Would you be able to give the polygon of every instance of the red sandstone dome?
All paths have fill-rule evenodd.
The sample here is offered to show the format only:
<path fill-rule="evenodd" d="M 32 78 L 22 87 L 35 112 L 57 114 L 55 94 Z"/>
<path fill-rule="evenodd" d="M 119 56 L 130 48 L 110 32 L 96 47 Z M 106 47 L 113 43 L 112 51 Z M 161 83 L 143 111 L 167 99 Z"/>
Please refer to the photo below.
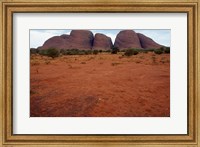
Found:
<path fill-rule="evenodd" d="M 140 42 L 140 41 L 136 33 L 132 30 L 122 30 L 124 31 L 120 31 L 117 35 L 116 39 L 115 40 L 114 46 L 118 48 L 119 49 L 135 48 L 142 48 Z"/>
<path fill-rule="evenodd" d="M 93 47 L 92 49 L 95 50 L 110 50 L 111 49 L 113 45 L 110 37 L 107 36 L 103 34 L 97 33 L 96 33 L 94 38 Z"/>
<path fill-rule="evenodd" d="M 137 33 L 138 36 L 141 44 L 142 48 L 147 49 L 159 49 L 159 48 L 163 46 L 159 44 L 155 42 L 155 41 L 148 37 L 140 33 Z"/>
<path fill-rule="evenodd" d="M 39 48 L 41 49 L 45 49 L 52 48 L 63 49 L 61 48 L 65 47 L 65 42 L 67 42 L 63 37 L 59 36 L 55 36 L 51 38 L 44 42 L 43 46 L 41 47 Z"/>
<path fill-rule="evenodd" d="M 92 49 L 92 45 L 94 37 L 92 32 L 87 30 L 72 30 L 69 36 L 65 34 L 60 36 L 55 36 L 47 40 L 40 49 L 46 49 L 50 48 L 63 49 Z"/>
<path fill-rule="evenodd" d="M 71 40 L 70 45 L 71 43 L 71 48 L 75 49 L 79 49 L 83 50 L 81 49 L 85 50 L 92 49 L 92 45 L 94 37 L 93 38 L 93 33 L 91 31 L 87 30 L 72 30 L 70 34 L 70 38 Z"/>
<path fill-rule="evenodd" d="M 40 49 L 47 49 L 51 48 L 62 49 L 72 49 L 89 50 L 93 49 L 98 50 L 107 50 L 111 49 L 113 45 L 110 37 L 107 36 L 103 34 L 97 33 L 94 38 L 92 31 L 86 30 L 72 30 L 70 34 L 71 35 L 68 35 L 64 34 L 60 36 L 56 36 L 52 37 L 45 41 L 43 45 L 37 48 Z M 138 33 L 136 33 L 132 30 L 123 30 L 118 33 L 115 40 L 114 47 L 121 49 L 135 48 L 140 49 L 157 49 L 163 46 L 159 44 L 150 38 L 142 34 Z"/>

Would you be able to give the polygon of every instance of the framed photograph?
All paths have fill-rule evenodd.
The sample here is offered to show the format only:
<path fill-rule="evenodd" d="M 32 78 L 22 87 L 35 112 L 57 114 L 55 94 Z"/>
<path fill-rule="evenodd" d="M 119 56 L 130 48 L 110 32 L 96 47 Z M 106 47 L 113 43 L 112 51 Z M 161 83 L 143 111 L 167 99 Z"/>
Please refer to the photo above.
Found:
<path fill-rule="evenodd" d="M 198 48 L 200 44 L 199 29 L 200 0 L 186 0 L 165 1 L 161 0 L 143 1 L 127 0 L 123 1 L 117 0 L 104 1 L 80 0 L 76 1 L 66 0 L 32 0 L 28 1 L 22 0 L 2 0 L 1 5 L 1 50 L 0 57 L 1 72 L 0 131 L 0 146 L 105 146 L 196 146 L 200 146 L 200 134 L 199 117 L 200 113 L 199 86 L 199 53 Z"/>

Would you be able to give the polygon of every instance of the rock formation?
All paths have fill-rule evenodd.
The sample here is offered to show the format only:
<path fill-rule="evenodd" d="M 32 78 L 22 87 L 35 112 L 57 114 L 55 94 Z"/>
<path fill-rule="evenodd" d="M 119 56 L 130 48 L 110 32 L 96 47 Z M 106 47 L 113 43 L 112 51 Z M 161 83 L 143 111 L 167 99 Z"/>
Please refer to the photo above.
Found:
<path fill-rule="evenodd" d="M 93 47 L 92 49 L 95 50 L 110 50 L 111 49 L 113 45 L 110 37 L 107 36 L 103 34 L 97 33 L 96 33 L 94 38 Z"/>
<path fill-rule="evenodd" d="M 97 33 L 95 34 L 95 38 L 92 32 L 88 30 L 72 30 L 70 34 L 71 35 L 68 35 L 64 34 L 60 36 L 56 36 L 52 37 L 45 41 L 43 45 L 37 48 L 40 49 L 47 49 L 51 48 L 62 49 L 72 49 L 89 50 L 93 49 L 94 50 L 108 50 L 112 48 L 113 44 L 110 37 L 107 36 L 103 34 Z M 151 48 L 157 49 L 163 46 L 159 44 L 150 38 L 142 34 L 138 33 L 136 33 L 132 30 L 122 30 L 124 31 L 120 31 L 117 35 L 114 43 L 114 47 L 121 49 L 135 48 L 140 49 L 153 49 Z"/>
<path fill-rule="evenodd" d="M 145 49 L 159 49 L 159 48 L 163 46 L 159 44 L 155 42 L 155 41 L 148 37 L 140 33 L 137 33 L 138 37 L 140 41 L 141 47 Z"/>
<path fill-rule="evenodd" d="M 140 42 L 140 41 L 136 33 L 132 30 L 122 30 L 124 31 L 120 31 L 117 35 L 116 39 L 115 40 L 114 46 L 118 48 L 119 49 L 135 48 L 140 49 L 142 48 Z"/>
<path fill-rule="evenodd" d="M 91 31 L 85 30 L 72 30 L 70 34 L 70 41 L 72 42 L 69 42 L 71 46 L 70 48 L 74 49 L 78 49 L 85 50 L 92 49 L 93 39 L 94 39 L 93 34 Z"/>
<path fill-rule="evenodd" d="M 94 39 L 93 34 L 91 31 L 85 30 L 72 30 L 69 36 L 65 34 L 60 36 L 55 36 L 47 40 L 40 49 L 56 48 L 59 49 L 79 49 L 83 50 L 88 49 L 92 49 L 93 39 Z"/>
<path fill-rule="evenodd" d="M 51 38 L 46 41 L 45 41 L 43 45 L 40 49 L 44 49 L 53 48 L 62 49 L 65 45 L 65 41 L 66 43 L 65 39 L 60 36 L 55 36 Z"/>

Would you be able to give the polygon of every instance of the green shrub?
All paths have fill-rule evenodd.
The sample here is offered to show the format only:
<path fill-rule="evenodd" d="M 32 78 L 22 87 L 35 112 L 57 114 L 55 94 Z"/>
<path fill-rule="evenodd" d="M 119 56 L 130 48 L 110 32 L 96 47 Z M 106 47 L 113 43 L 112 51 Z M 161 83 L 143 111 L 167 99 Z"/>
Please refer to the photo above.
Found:
<path fill-rule="evenodd" d="M 69 52 L 70 55 L 78 55 L 79 54 L 79 50 L 77 49 L 70 49 Z"/>
<path fill-rule="evenodd" d="M 30 48 L 30 54 L 35 54 L 39 53 L 39 50 L 34 48 Z"/>
<path fill-rule="evenodd" d="M 164 52 L 164 50 L 167 48 L 163 46 L 159 48 L 161 49 L 160 50 Z"/>
<path fill-rule="evenodd" d="M 60 52 L 61 53 L 64 55 L 85 55 L 94 54 L 98 54 L 99 52 L 99 50 L 86 50 L 72 49 L 61 49 Z"/>
<path fill-rule="evenodd" d="M 80 50 L 80 52 L 79 50 L 77 55 L 85 55 L 85 51 L 84 50 Z"/>
<path fill-rule="evenodd" d="M 97 55 L 99 52 L 98 50 L 93 50 L 93 54 Z"/>
<path fill-rule="evenodd" d="M 149 49 L 143 49 L 142 51 L 146 53 L 149 52 L 154 52 L 155 49 L 151 48 L 147 48 Z"/>
<path fill-rule="evenodd" d="M 47 53 L 47 50 L 45 49 L 43 50 L 39 50 L 39 54 L 41 55 L 45 55 L 46 57 Z"/>
<path fill-rule="evenodd" d="M 152 59 L 153 63 L 156 63 L 156 57 L 154 56 L 152 56 Z"/>
<path fill-rule="evenodd" d="M 119 50 L 118 47 L 114 47 L 113 45 L 111 53 L 114 54 L 118 54 L 116 53 L 120 51 Z"/>
<path fill-rule="evenodd" d="M 138 50 L 134 49 L 127 49 L 124 54 L 125 56 L 129 56 L 136 55 L 139 53 Z"/>
<path fill-rule="evenodd" d="M 73 55 L 86 54 L 84 52 L 77 49 L 64 49 L 66 50 L 61 50 L 61 53 L 64 55 Z"/>
<path fill-rule="evenodd" d="M 170 47 L 166 47 L 164 51 L 165 53 L 169 54 L 170 52 Z"/>
<path fill-rule="evenodd" d="M 120 52 L 127 52 L 125 51 L 127 50 L 124 49 L 120 50 Z"/>
<path fill-rule="evenodd" d="M 53 58 L 54 58 L 59 56 L 60 54 L 59 50 L 58 50 L 54 48 L 49 48 L 48 50 L 47 48 L 46 55 Z"/>
<path fill-rule="evenodd" d="M 65 49 L 61 49 L 60 52 L 60 53 L 64 55 L 66 51 Z"/>
<path fill-rule="evenodd" d="M 104 52 L 109 52 L 110 54 L 111 50 L 107 50 Z"/>
<path fill-rule="evenodd" d="M 112 49 L 111 54 L 117 54 L 118 51 L 117 50 L 113 50 Z"/>
<path fill-rule="evenodd" d="M 156 54 L 162 54 L 163 52 L 163 50 L 161 49 L 155 49 L 154 52 Z"/>
<path fill-rule="evenodd" d="M 92 54 L 92 50 L 85 50 L 85 55 L 87 55 Z"/>
<path fill-rule="evenodd" d="M 147 51 L 143 51 L 141 52 L 147 54 L 149 52 Z"/>
<path fill-rule="evenodd" d="M 66 50 L 61 54 L 66 55 L 72 55 L 71 51 L 67 50 Z"/>

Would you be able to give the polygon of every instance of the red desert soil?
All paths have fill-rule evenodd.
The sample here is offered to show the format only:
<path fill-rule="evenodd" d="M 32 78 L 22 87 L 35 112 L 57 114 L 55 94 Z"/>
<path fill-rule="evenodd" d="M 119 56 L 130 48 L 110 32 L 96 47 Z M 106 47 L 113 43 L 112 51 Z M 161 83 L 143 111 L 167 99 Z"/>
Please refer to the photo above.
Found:
<path fill-rule="evenodd" d="M 30 81 L 31 85 L 30 112 L 31 117 L 85 117 L 151 117 L 170 117 L 170 54 L 157 55 L 150 52 L 148 53 L 143 53 L 130 57 L 123 57 L 119 54 L 113 55 L 104 53 L 96 55 L 82 55 L 64 56 L 54 59 L 38 55 L 31 55 L 31 77 Z"/>

